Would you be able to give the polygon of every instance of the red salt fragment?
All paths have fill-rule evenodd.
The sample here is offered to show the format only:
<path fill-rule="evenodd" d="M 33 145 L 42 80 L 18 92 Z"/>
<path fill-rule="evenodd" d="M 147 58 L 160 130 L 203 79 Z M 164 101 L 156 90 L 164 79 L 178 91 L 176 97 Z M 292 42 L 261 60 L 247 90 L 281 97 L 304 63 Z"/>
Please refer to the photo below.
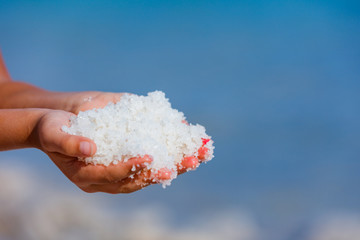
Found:
<path fill-rule="evenodd" d="M 182 120 L 182 124 L 183 123 L 187 125 L 189 125 L 189 124 L 186 120 Z"/>
<path fill-rule="evenodd" d="M 202 138 L 203 146 L 207 144 L 210 140 L 211 139 L 206 139 Z"/>

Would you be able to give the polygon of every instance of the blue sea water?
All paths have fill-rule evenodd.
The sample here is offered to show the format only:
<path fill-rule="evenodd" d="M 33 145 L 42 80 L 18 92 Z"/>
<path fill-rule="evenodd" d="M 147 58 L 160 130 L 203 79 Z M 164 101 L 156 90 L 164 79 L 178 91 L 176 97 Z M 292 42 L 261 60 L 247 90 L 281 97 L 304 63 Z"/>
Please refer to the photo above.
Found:
<path fill-rule="evenodd" d="M 185 113 L 189 122 L 203 124 L 213 138 L 216 146 L 214 160 L 194 172 L 181 176 L 168 188 L 152 187 L 132 195 L 103 196 L 117 202 L 130 202 L 135 205 L 148 201 L 166 203 L 176 210 L 180 216 L 210 211 L 215 208 L 238 207 L 250 211 L 264 228 L 272 228 L 276 238 L 296 224 L 299 232 L 314 215 L 333 210 L 360 212 L 360 193 L 358 185 L 360 181 L 360 106 L 360 4 L 354 1 L 112 1 L 1 1 L 0 6 L 0 47 L 13 77 L 50 90 L 65 91 L 99 90 L 143 94 L 155 90 L 164 90 L 174 107 Z M 35 149 L 0 153 L 2 158 L 24 164 L 59 183 L 71 186 L 45 156 Z"/>

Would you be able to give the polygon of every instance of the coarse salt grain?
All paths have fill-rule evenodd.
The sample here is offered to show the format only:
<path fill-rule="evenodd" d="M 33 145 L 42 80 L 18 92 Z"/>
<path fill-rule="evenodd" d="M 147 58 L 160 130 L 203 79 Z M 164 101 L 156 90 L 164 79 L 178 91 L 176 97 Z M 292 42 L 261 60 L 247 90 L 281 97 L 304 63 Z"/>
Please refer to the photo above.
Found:
<path fill-rule="evenodd" d="M 151 92 L 146 96 L 124 94 L 119 102 L 115 103 L 110 103 L 102 109 L 95 109 L 81 112 L 76 116 L 71 117 L 69 126 L 63 126 L 62 130 L 69 134 L 87 137 L 93 140 L 97 146 L 97 151 L 94 156 L 79 159 L 89 164 L 102 164 L 106 166 L 120 162 L 126 162 L 129 158 L 148 155 L 152 157 L 153 161 L 146 167 L 155 173 L 164 168 L 172 172 L 171 179 L 166 181 L 161 181 L 163 186 L 170 185 L 171 181 L 177 176 L 177 165 L 180 164 L 183 158 L 195 156 L 203 161 L 210 161 L 213 157 L 213 142 L 210 137 L 205 132 L 205 128 L 198 124 L 195 125 L 187 124 L 183 113 L 173 108 L 163 92 L 160 91 Z"/>

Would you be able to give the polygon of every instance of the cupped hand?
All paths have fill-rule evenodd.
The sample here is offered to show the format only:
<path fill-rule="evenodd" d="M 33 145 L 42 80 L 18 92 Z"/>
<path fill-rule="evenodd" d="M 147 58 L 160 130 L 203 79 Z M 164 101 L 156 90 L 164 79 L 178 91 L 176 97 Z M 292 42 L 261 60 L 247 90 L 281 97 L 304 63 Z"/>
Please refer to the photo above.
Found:
<path fill-rule="evenodd" d="M 99 165 L 87 164 L 83 161 L 79 161 L 78 157 L 85 157 L 92 156 L 96 151 L 96 145 L 92 140 L 85 137 L 70 135 L 62 131 L 61 128 L 63 125 L 67 125 L 72 114 L 64 111 L 55 111 L 51 110 L 40 119 L 35 130 L 35 134 L 38 141 L 38 147 L 48 155 L 56 165 L 63 173 L 67 177 L 82 190 L 86 192 L 130 193 L 145 187 L 145 185 L 135 184 L 133 180 L 130 176 L 139 172 L 146 167 L 146 164 L 152 161 L 149 156 L 139 157 L 129 159 L 126 163 L 121 162 L 107 166 Z"/>

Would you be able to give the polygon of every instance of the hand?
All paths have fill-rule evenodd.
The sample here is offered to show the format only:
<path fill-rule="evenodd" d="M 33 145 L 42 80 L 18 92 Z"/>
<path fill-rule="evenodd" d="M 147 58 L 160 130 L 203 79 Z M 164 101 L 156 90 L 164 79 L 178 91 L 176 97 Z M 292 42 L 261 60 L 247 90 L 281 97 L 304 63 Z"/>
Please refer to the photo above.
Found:
<path fill-rule="evenodd" d="M 68 124 L 71 113 L 60 111 L 49 110 L 38 122 L 34 134 L 37 140 L 39 148 L 47 154 L 61 171 L 75 184 L 81 189 L 86 192 L 129 193 L 140 189 L 146 186 L 137 184 L 129 176 L 141 171 L 146 166 L 145 164 L 151 162 L 151 158 L 147 156 L 129 159 L 126 163 L 113 164 L 108 166 L 87 164 L 78 160 L 78 157 L 86 157 L 95 154 L 96 150 L 96 146 L 94 142 L 88 138 L 66 134 L 61 129 L 62 126 Z M 139 166 L 132 170 L 133 165 Z"/>

